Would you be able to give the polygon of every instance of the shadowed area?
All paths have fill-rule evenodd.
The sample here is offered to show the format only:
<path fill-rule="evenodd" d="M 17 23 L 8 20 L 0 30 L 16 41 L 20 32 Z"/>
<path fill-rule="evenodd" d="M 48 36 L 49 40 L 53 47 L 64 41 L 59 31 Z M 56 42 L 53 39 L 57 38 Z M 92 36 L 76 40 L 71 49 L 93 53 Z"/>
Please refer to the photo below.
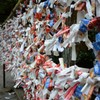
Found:
<path fill-rule="evenodd" d="M 11 11 L 14 7 L 18 0 L 0 0 L 0 23 L 3 23 L 9 15 Z"/>

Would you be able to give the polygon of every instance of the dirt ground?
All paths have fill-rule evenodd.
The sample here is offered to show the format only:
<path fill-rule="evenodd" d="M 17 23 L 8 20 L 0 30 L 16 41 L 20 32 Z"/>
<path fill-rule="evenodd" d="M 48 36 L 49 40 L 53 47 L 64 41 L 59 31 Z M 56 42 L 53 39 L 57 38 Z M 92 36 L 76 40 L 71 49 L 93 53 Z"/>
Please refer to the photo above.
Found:
<path fill-rule="evenodd" d="M 5 88 L 3 88 L 3 68 L 1 62 L 0 64 L 0 100 L 18 100 L 16 95 L 14 91 L 13 92 L 13 88 L 14 84 L 13 79 L 10 74 L 10 72 L 5 72 L 6 75 L 5 80 L 6 80 L 5 84 Z"/>

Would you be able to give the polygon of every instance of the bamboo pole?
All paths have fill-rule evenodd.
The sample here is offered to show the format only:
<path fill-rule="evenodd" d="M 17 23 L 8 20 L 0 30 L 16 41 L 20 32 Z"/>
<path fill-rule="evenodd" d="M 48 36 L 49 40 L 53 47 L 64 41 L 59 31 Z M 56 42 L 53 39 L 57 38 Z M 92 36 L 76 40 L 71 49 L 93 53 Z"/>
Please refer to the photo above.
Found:
<path fill-rule="evenodd" d="M 15 5 L 10 14 L 7 18 L 3 23 L 2 25 L 4 25 L 7 21 L 8 20 L 13 16 L 16 10 L 19 6 L 22 1 L 25 1 L 23 0 L 18 0 L 17 4 Z"/>

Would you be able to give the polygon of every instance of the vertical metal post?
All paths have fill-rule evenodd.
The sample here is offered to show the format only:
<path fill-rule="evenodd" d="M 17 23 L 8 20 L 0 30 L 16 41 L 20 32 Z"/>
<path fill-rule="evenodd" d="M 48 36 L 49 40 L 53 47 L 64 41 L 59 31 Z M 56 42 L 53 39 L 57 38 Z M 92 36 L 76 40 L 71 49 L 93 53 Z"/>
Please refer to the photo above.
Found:
<path fill-rule="evenodd" d="M 3 88 L 5 88 L 5 64 L 3 64 Z"/>

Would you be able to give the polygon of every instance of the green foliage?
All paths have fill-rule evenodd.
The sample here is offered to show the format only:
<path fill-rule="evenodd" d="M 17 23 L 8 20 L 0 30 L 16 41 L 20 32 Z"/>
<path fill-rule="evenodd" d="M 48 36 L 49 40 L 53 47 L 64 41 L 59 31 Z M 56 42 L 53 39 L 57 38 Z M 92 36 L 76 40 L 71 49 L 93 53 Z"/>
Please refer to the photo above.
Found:
<path fill-rule="evenodd" d="M 81 42 L 81 44 L 77 44 L 77 59 L 76 64 L 81 67 L 88 68 L 92 68 L 94 66 L 93 63 L 93 62 L 95 58 L 93 51 L 94 50 L 88 50 L 88 49 L 85 44 L 86 43 Z M 93 30 L 89 31 L 89 38 L 91 41 L 92 42 L 96 41 L 95 40 L 95 36 L 97 32 L 96 30 Z"/>
<path fill-rule="evenodd" d="M 77 43 L 76 46 L 77 55 L 77 59 L 75 63 L 79 66 L 85 68 L 92 68 L 94 65 L 93 64 L 95 57 L 94 53 L 92 49 L 90 50 L 88 50 L 88 49 L 84 42 L 80 42 L 82 43 Z M 88 34 L 88 36 L 91 42 L 93 43 L 95 40 L 95 35 L 98 33 L 96 28 L 94 28 L 94 29 L 89 31 Z M 71 62 L 72 64 L 74 63 L 72 62 Z"/>
<path fill-rule="evenodd" d="M 93 62 L 95 58 L 93 51 L 94 50 L 89 50 L 85 51 L 84 52 L 82 51 L 78 52 L 78 54 L 76 64 L 81 67 L 88 68 L 92 68 L 93 66 Z"/>

